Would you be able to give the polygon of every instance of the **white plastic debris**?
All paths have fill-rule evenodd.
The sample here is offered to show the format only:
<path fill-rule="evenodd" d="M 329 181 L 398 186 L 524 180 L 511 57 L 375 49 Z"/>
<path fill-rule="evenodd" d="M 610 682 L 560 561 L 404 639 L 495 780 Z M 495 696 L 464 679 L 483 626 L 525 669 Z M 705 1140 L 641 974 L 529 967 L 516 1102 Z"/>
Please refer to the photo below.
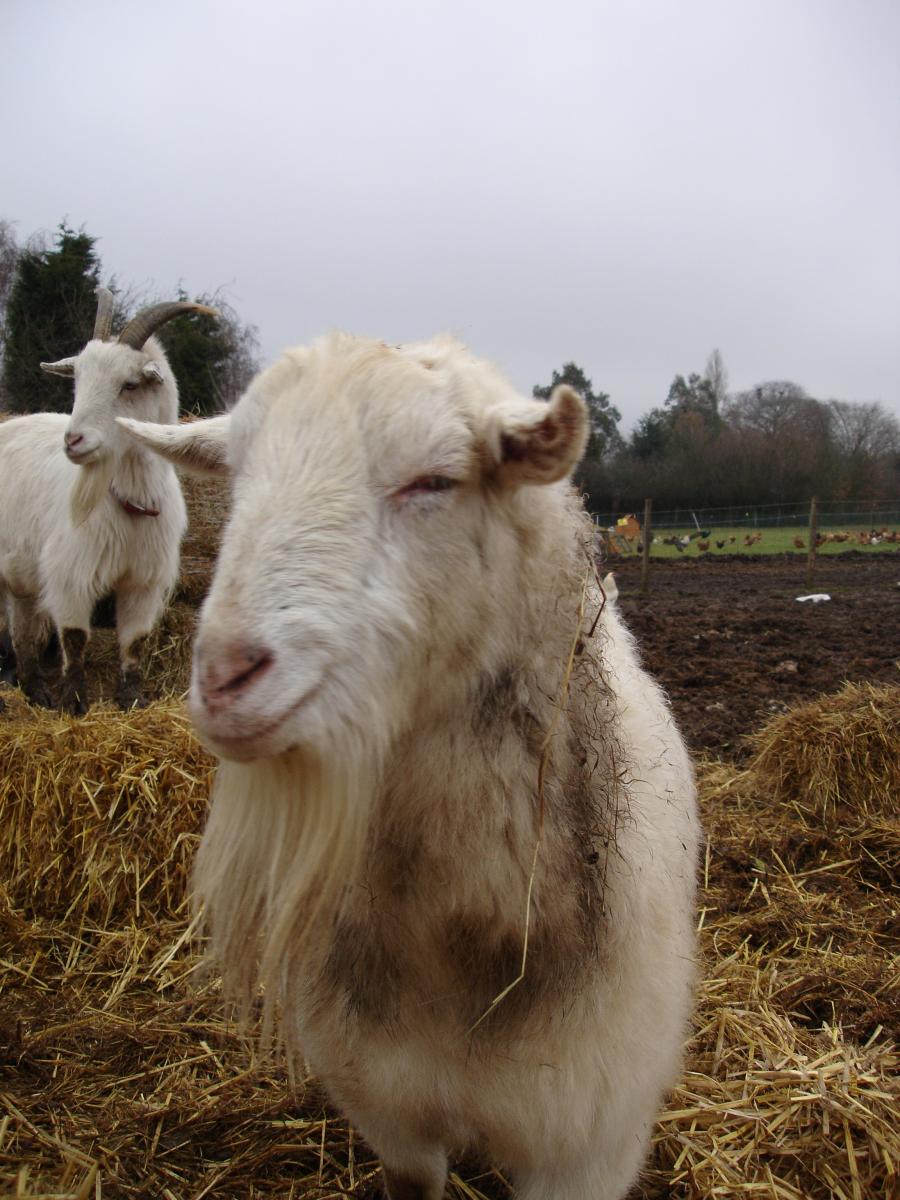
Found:
<path fill-rule="evenodd" d="M 831 600 L 830 594 L 820 593 L 818 594 L 813 594 L 796 597 L 796 600 L 800 602 L 804 602 L 808 601 L 814 603 L 818 603 Z"/>

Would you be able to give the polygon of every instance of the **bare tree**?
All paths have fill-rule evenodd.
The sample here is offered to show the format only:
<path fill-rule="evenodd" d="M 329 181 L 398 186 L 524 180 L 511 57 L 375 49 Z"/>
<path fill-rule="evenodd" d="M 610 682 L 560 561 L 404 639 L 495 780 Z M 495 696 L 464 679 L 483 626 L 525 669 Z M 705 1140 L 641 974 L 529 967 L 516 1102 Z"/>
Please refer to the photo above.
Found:
<path fill-rule="evenodd" d="M 6 408 L 5 399 L 2 389 L 3 367 L 6 339 L 6 328 L 8 304 L 15 276 L 20 250 L 15 235 L 13 224 L 6 220 L 0 220 L 0 409 Z"/>
<path fill-rule="evenodd" d="M 828 405 L 832 423 L 832 437 L 841 453 L 849 457 L 869 456 L 876 457 L 882 454 L 895 454 L 900 452 L 900 424 L 879 402 L 855 403 L 833 400 Z"/>
<path fill-rule="evenodd" d="M 12 222 L 0 218 L 0 321 L 4 320 L 9 295 L 12 288 L 19 252 L 19 248 Z"/>
<path fill-rule="evenodd" d="M 723 358 L 719 349 L 715 348 L 710 355 L 707 361 L 704 373 L 717 413 L 721 414 L 727 400 L 728 390 L 728 377 Z"/>
<path fill-rule="evenodd" d="M 830 431 L 838 464 L 836 493 L 848 498 L 863 500 L 882 498 L 886 494 L 893 494 L 900 485 L 900 423 L 877 402 L 853 403 L 832 400 L 827 406 L 830 419 Z"/>
<path fill-rule="evenodd" d="M 789 381 L 767 381 L 735 396 L 727 403 L 726 412 L 729 422 L 745 430 L 751 430 L 772 438 L 780 438 L 802 423 L 809 413 L 810 406 L 818 405 L 801 386 Z"/>

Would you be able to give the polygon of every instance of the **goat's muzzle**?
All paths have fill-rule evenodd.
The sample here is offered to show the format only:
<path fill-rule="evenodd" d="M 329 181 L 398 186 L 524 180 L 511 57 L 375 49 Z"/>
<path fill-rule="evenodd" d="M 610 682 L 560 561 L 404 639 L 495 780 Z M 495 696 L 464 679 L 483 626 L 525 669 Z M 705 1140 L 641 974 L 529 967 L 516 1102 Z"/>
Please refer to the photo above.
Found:
<path fill-rule="evenodd" d="M 224 712 L 245 696 L 271 667 L 274 661 L 274 654 L 266 646 L 237 642 L 216 647 L 213 653 L 199 654 L 196 669 L 196 687 L 200 700 L 207 711 L 214 716 Z"/>
<path fill-rule="evenodd" d="M 70 461 L 76 464 L 82 464 L 93 454 L 94 448 L 89 445 L 82 434 L 67 432 L 64 436 L 64 450 Z"/>

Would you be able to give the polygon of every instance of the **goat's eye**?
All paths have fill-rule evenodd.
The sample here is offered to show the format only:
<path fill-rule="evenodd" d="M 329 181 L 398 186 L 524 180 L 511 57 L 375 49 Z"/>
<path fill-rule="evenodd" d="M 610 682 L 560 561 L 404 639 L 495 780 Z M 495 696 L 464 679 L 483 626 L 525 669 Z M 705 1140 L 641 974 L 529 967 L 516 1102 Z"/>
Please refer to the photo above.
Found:
<path fill-rule="evenodd" d="M 133 391 L 138 389 L 139 383 L 135 381 L 129 380 L 122 385 L 122 391 Z"/>
<path fill-rule="evenodd" d="M 424 476 L 414 481 L 411 487 L 417 490 L 435 492 L 447 490 L 455 486 L 457 481 L 447 476 L 435 475 Z"/>
<path fill-rule="evenodd" d="M 437 474 L 420 476 L 407 485 L 399 489 L 395 494 L 398 498 L 403 498 L 417 495 L 432 494 L 446 491 L 456 486 L 459 480 Z"/>

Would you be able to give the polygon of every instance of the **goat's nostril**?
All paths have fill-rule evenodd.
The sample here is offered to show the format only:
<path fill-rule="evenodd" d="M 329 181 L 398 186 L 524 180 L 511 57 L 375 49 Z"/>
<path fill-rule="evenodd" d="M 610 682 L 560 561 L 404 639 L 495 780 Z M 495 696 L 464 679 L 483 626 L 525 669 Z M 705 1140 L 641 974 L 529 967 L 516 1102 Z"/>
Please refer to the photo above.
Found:
<path fill-rule="evenodd" d="M 64 439 L 66 447 L 71 448 L 77 445 L 83 441 L 83 435 L 66 433 Z"/>
<path fill-rule="evenodd" d="M 241 666 L 227 679 L 213 689 L 219 693 L 233 692 L 241 689 L 261 675 L 271 664 L 273 660 L 272 654 L 266 651 L 244 653 Z"/>
<path fill-rule="evenodd" d="M 223 707 L 253 685 L 270 667 L 274 660 L 274 654 L 267 648 L 242 645 L 222 649 L 208 657 L 201 671 L 200 688 L 204 703 L 209 707 Z"/>

